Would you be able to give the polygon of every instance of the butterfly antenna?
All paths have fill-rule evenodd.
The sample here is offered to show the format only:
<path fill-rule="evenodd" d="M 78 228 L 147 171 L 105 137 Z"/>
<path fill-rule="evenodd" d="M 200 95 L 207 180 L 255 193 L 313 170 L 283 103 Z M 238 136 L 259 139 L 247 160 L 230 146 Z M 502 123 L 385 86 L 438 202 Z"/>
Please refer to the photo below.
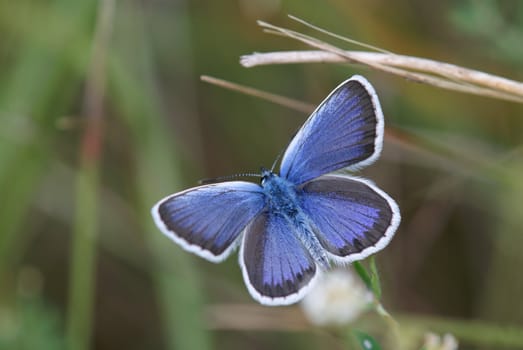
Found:
<path fill-rule="evenodd" d="M 230 180 L 235 179 L 242 177 L 256 177 L 260 178 L 262 174 L 248 173 L 239 173 L 241 174 L 236 174 L 205 179 L 200 180 L 197 182 L 201 185 L 216 183 Z"/>
<path fill-rule="evenodd" d="M 276 165 L 282 156 L 283 151 L 281 151 L 276 158 L 271 167 L 271 172 L 274 172 L 274 167 L 275 169 Z"/>

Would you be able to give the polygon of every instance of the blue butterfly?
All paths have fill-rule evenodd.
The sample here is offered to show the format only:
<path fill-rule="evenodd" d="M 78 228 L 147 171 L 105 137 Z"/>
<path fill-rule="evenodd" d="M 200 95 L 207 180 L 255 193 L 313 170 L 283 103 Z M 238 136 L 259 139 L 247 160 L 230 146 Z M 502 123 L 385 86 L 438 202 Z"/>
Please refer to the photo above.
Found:
<path fill-rule="evenodd" d="M 239 261 L 246 285 L 253 298 L 264 305 L 287 305 L 299 301 L 314 284 L 320 273 L 328 268 L 331 262 L 345 264 L 362 259 L 382 249 L 389 243 L 400 223 L 399 207 L 392 198 L 368 180 L 333 172 L 339 170 L 357 170 L 375 161 L 381 152 L 384 130 L 384 119 L 378 98 L 371 84 L 362 76 L 354 76 L 339 85 L 316 109 L 291 141 L 282 158 L 279 175 L 262 167 L 260 185 L 243 181 L 231 181 L 195 187 L 169 196 L 159 201 L 151 210 L 156 224 L 163 233 L 184 249 L 212 262 L 222 262 L 240 244 Z"/>

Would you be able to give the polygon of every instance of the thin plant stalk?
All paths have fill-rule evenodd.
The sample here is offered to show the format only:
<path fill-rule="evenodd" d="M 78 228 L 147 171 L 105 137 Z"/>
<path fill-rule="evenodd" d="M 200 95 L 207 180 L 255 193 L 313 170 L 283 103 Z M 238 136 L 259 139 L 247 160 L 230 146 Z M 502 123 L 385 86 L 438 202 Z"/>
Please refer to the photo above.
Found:
<path fill-rule="evenodd" d="M 71 265 L 69 273 L 69 292 L 68 311 L 66 336 L 68 348 L 84 350 L 89 348 L 92 324 L 92 310 L 94 289 L 96 250 L 96 242 L 98 218 L 97 212 L 99 171 L 97 163 L 83 159 L 76 181 L 76 214 L 74 220 L 75 224 L 73 234 Z"/>
<path fill-rule="evenodd" d="M 200 78 L 202 81 L 222 87 L 231 90 L 257 97 L 289 108 L 295 110 L 305 113 L 310 113 L 316 108 L 313 105 L 293 99 L 289 98 L 279 95 L 263 91 L 253 88 L 248 87 L 243 85 L 236 84 L 229 81 L 205 75 L 202 75 Z"/>
<path fill-rule="evenodd" d="M 399 55 L 382 51 L 378 53 L 355 51 L 347 51 L 313 37 L 301 33 L 264 22 L 258 21 L 259 25 L 264 28 L 266 32 L 287 37 L 304 43 L 321 51 L 303 51 L 305 52 L 294 51 L 287 54 L 275 53 L 255 54 L 243 56 L 240 61 L 243 66 L 248 67 L 264 64 L 274 64 L 304 62 L 325 62 L 333 61 L 364 65 L 376 70 L 400 76 L 409 80 L 455 91 L 523 103 L 523 83 L 447 63 L 415 57 Z M 308 25 L 314 29 L 318 30 L 318 28 Z"/>
<path fill-rule="evenodd" d="M 212 333 L 206 329 L 202 317 L 206 291 L 201 281 L 200 272 L 189 254 L 174 246 L 156 227 L 150 214 L 150 210 L 154 203 L 168 194 L 180 189 L 183 185 L 177 143 L 172 133 L 173 127 L 165 123 L 168 119 L 162 105 L 155 80 L 157 66 L 154 51 L 151 45 L 149 22 L 144 21 L 142 5 L 134 2 L 122 2 L 119 19 L 115 32 L 115 39 L 109 68 L 112 106 L 122 118 L 131 136 L 135 160 L 136 206 L 136 216 L 144 232 L 144 242 L 151 253 L 150 266 L 152 287 L 155 293 L 160 317 L 164 347 L 168 349 L 176 349 L 207 350 L 212 348 Z M 183 19 L 187 16 L 185 12 L 185 4 L 183 0 L 176 4 L 175 18 L 169 17 L 172 31 L 177 35 L 173 42 L 173 55 L 188 51 L 185 47 L 187 28 Z M 177 65 L 187 71 L 191 71 L 191 60 L 182 54 L 177 60 Z M 128 37 L 133 36 L 133 42 L 119 39 Z M 183 79 L 180 83 L 187 89 Z"/>
<path fill-rule="evenodd" d="M 407 333 L 413 333 L 421 338 L 427 329 L 437 333 L 444 333 L 449 332 L 465 343 L 473 345 L 482 345 L 493 349 L 504 348 L 523 348 L 523 329 L 519 324 L 503 325 L 491 322 L 467 319 L 448 318 L 410 314 L 396 314 L 395 320 L 389 320 L 393 322 L 397 322 L 402 325 L 400 335 L 404 338 Z M 302 311 L 298 308 L 285 309 L 275 308 L 268 308 L 258 305 L 236 304 L 215 304 L 207 307 L 207 320 L 209 329 L 225 331 L 243 331 L 252 332 L 256 331 L 289 332 L 310 332 L 314 331 L 314 326 L 308 322 Z M 367 332 L 376 331 L 378 327 L 374 318 L 367 319 L 362 318 L 357 325 Z"/>
<path fill-rule="evenodd" d="M 518 96 L 523 97 L 523 83 L 519 82 L 480 71 L 467 68 L 452 64 L 425 58 L 389 53 L 361 51 L 354 51 L 346 50 L 347 55 L 353 56 L 358 62 L 369 62 L 377 64 L 388 65 L 409 70 L 421 71 L 437 75 L 444 76 L 470 84 L 475 84 L 487 87 Z M 349 59 L 331 52 L 318 50 L 298 50 L 294 51 L 282 51 L 250 54 L 241 57 L 241 64 L 246 67 L 252 67 L 264 65 L 283 64 L 310 63 L 352 63 Z"/>
<path fill-rule="evenodd" d="M 71 265 L 69 273 L 69 296 L 66 340 L 69 349 L 85 350 L 89 348 L 92 329 L 93 304 L 95 284 L 96 243 L 98 232 L 98 207 L 99 173 L 103 134 L 102 122 L 103 112 L 103 99 L 105 92 L 105 67 L 107 48 L 110 36 L 115 4 L 115 0 L 102 0 L 99 5 L 96 29 L 93 41 L 93 51 L 87 79 L 84 108 L 86 119 L 86 125 L 81 144 L 80 153 L 80 163 L 76 183 L 76 206 L 72 242 L 72 252 Z"/>

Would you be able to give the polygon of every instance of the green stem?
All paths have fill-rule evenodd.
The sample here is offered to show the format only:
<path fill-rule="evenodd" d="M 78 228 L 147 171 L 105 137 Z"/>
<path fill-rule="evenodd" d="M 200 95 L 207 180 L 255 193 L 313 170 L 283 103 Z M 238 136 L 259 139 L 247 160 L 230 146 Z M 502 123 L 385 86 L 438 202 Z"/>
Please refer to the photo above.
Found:
<path fill-rule="evenodd" d="M 390 334 L 390 338 L 393 349 L 401 349 L 401 340 L 400 327 L 398 322 L 392 316 L 383 306 L 379 301 L 376 301 L 375 308 L 376 311 L 382 318 L 387 324 Z"/>
<path fill-rule="evenodd" d="M 354 262 L 352 266 L 353 266 L 356 272 L 359 276 L 368 289 L 372 290 L 372 281 L 371 277 L 366 270 L 362 263 L 358 261 L 357 261 L 355 262 Z"/>
<path fill-rule="evenodd" d="M 88 350 L 92 333 L 92 320 L 95 279 L 96 243 L 98 232 L 98 214 L 97 209 L 99 185 L 99 171 L 103 142 L 103 102 L 105 91 L 107 46 L 109 42 L 115 5 L 115 0 L 100 0 L 93 42 L 92 55 L 87 78 L 85 95 L 84 99 L 85 107 L 86 126 L 82 141 L 80 153 L 80 168 L 77 176 L 76 191 L 76 209 L 72 245 L 72 264 L 70 270 L 70 277 L 67 333 L 66 335 L 68 348 L 78 350 Z"/>
<path fill-rule="evenodd" d="M 121 2 L 119 21 L 115 31 L 115 52 L 109 71 L 113 85 L 111 90 L 113 106 L 125 120 L 132 135 L 132 140 L 135 150 L 138 209 L 137 217 L 141 219 L 146 236 L 146 242 L 151 252 L 153 285 L 156 291 L 163 324 L 166 349 L 178 349 L 207 350 L 212 348 L 212 333 L 208 331 L 204 316 L 206 290 L 201 282 L 200 271 L 195 265 L 196 259 L 172 243 L 155 227 L 150 212 L 151 206 L 162 197 L 182 188 L 181 174 L 182 170 L 181 162 L 177 159 L 178 149 L 172 127 L 167 124 L 155 81 L 158 72 L 155 63 L 157 59 L 151 46 L 154 41 L 148 34 L 152 24 L 144 21 L 142 6 L 135 2 Z M 160 23 L 162 30 L 170 29 L 173 34 L 171 41 L 178 66 L 186 72 L 191 72 L 190 61 L 185 55 L 177 57 L 176 53 L 190 52 L 183 44 L 191 41 L 187 36 L 190 30 L 186 25 L 187 12 L 185 1 L 177 1 L 168 24 Z M 186 81 L 182 79 L 179 83 L 179 88 L 188 89 Z M 197 128 L 191 136 L 198 138 Z M 133 37 L 132 42 L 125 39 Z"/>
<path fill-rule="evenodd" d="M 381 297 L 382 293 L 380 280 L 375 258 L 374 256 L 373 256 L 369 258 L 369 262 L 371 273 L 371 284 L 373 293 L 374 293 L 377 300 L 381 300 Z"/>
<path fill-rule="evenodd" d="M 94 289 L 96 248 L 97 225 L 98 219 L 97 213 L 98 189 L 98 166 L 94 163 L 84 162 L 78 174 L 76 186 L 76 213 L 74 225 L 72 248 L 72 257 L 69 280 L 69 302 L 68 309 L 67 342 L 69 349 L 84 350 L 89 348 L 89 339 L 91 335 L 93 293 Z"/>

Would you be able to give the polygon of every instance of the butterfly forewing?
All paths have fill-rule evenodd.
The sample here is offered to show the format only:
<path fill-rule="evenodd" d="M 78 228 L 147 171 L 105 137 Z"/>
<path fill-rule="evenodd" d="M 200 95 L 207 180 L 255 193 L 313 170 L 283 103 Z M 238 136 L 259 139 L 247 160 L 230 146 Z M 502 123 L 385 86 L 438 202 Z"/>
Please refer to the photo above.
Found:
<path fill-rule="evenodd" d="M 209 185 L 193 188 L 173 195 L 161 200 L 151 210 L 156 223 L 163 233 L 187 250 L 214 262 L 218 262 L 226 258 L 237 244 L 240 234 L 251 221 L 262 209 L 264 205 L 264 198 L 260 186 L 248 182 L 237 181 Z"/>
<path fill-rule="evenodd" d="M 280 175 L 296 184 L 300 184 L 327 173 L 346 167 L 354 169 L 370 164 L 379 156 L 383 138 L 383 117 L 380 105 L 375 91 L 365 78 L 358 76 L 354 76 L 341 84 L 326 98 L 309 118 L 298 132 L 289 145 L 282 159 Z"/>
<path fill-rule="evenodd" d="M 346 176 L 326 175 L 304 184 L 300 196 L 301 207 L 309 218 L 319 241 L 329 254 L 332 259 L 340 263 L 345 263 L 362 259 L 386 246 L 395 232 L 400 222 L 399 208 L 393 199 L 370 182 L 365 180 Z"/>
<path fill-rule="evenodd" d="M 240 252 L 240 261 L 245 281 L 252 296 L 262 304 L 271 305 L 286 305 L 295 302 L 301 298 L 315 279 L 317 267 L 315 261 L 293 232 L 294 229 L 284 217 L 264 210 L 246 229 Z"/>

